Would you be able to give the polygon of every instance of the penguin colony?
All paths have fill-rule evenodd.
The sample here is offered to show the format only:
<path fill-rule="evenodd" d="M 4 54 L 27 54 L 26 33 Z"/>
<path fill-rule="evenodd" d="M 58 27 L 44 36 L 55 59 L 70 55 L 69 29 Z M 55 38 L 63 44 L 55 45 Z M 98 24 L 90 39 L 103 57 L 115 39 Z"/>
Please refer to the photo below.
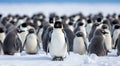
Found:
<path fill-rule="evenodd" d="M 88 54 L 95 54 L 98 56 L 107 56 L 108 53 L 111 52 L 111 49 L 117 49 L 117 53 L 116 53 L 119 57 L 120 53 L 120 13 L 119 15 L 115 13 L 111 14 L 109 14 L 105 16 L 101 13 L 94 14 L 90 14 L 87 16 L 86 16 L 81 13 L 74 14 L 69 16 L 65 15 L 60 16 L 55 13 L 51 13 L 47 18 L 43 13 L 38 13 L 31 16 L 26 15 L 22 15 L 22 16 L 18 14 L 15 15 L 9 14 L 6 16 L 2 16 L 4 15 L 0 14 L 0 54 L 3 55 L 13 55 L 17 52 L 20 52 L 24 51 L 28 54 L 37 54 L 39 50 L 41 50 L 51 55 L 53 61 L 63 61 L 70 53 L 71 52 L 77 53 L 81 55 Z"/>

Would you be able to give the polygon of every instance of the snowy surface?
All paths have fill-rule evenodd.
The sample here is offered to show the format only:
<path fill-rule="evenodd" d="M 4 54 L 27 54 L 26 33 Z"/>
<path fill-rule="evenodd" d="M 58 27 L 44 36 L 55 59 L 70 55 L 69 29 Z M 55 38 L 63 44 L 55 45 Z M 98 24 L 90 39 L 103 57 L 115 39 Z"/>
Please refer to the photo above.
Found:
<path fill-rule="evenodd" d="M 112 52 L 108 54 L 108 56 L 99 57 L 94 54 L 88 55 L 83 55 L 75 54 L 72 52 L 63 60 L 65 61 L 54 61 L 50 60 L 52 59 L 50 55 L 49 54 L 47 55 L 42 51 L 41 50 L 38 54 L 34 55 L 29 55 L 24 52 L 23 51 L 20 55 L 20 53 L 17 53 L 13 56 L 4 55 L 6 56 L 0 56 L 0 66 L 119 66 L 120 64 L 120 57 L 116 55 L 116 50 L 112 50 Z"/>
<path fill-rule="evenodd" d="M 23 51 L 20 55 L 20 53 L 16 53 L 14 56 L 10 56 L 6 55 L 0 56 L 0 66 L 120 66 L 120 57 L 116 55 L 116 50 L 112 50 L 111 53 L 110 52 L 108 56 L 99 57 L 93 54 L 91 55 L 83 55 L 75 54 L 72 52 L 67 56 L 68 57 L 63 60 L 65 61 L 51 61 L 52 58 L 51 57 L 49 54 L 47 56 L 46 53 L 40 50 L 38 54 L 34 55 L 29 55 L 24 52 Z M 51 4 L 47 5 L 49 4 L 0 4 L 0 13 L 4 14 L 5 15 L 10 14 L 8 13 L 17 14 L 26 14 L 31 15 L 37 12 L 42 12 L 46 14 L 47 15 L 52 12 L 55 12 L 61 15 L 64 14 L 70 15 L 75 13 L 82 12 L 86 15 L 90 14 L 91 13 L 95 14 L 93 13 L 103 12 L 105 15 L 109 13 L 115 13 L 113 12 L 120 13 L 120 8 L 119 10 L 120 5 L 118 4 L 53 4 L 55 5 Z"/>

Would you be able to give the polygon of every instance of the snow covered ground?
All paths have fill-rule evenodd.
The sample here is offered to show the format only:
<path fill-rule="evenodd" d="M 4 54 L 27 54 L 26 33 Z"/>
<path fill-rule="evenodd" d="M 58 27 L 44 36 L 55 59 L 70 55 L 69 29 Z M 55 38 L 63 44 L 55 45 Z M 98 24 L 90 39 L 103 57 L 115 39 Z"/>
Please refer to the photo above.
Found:
<path fill-rule="evenodd" d="M 116 50 L 112 50 L 112 52 L 107 56 L 99 57 L 93 54 L 91 55 L 84 55 L 74 54 L 72 51 L 67 57 L 64 61 L 51 61 L 52 58 L 51 57 L 49 54 L 47 55 L 42 51 L 41 51 L 36 55 L 28 55 L 24 52 L 20 54 L 21 53 L 17 53 L 13 56 L 10 56 L 6 55 L 0 56 L 0 66 L 120 66 L 120 57 L 116 55 Z M 47 15 L 52 12 L 55 12 L 61 15 L 63 14 L 67 14 L 68 15 L 80 12 L 82 12 L 86 15 L 90 14 L 91 13 L 95 14 L 93 13 L 103 12 L 105 15 L 109 13 L 115 13 L 113 12 L 120 13 L 120 8 L 119 10 L 120 4 L 91 4 L 93 5 L 89 4 L 61 4 L 63 5 L 59 4 L 53 4 L 55 5 L 51 4 L 0 4 L 0 13 L 1 13 L 5 15 L 10 14 L 8 13 L 17 14 L 26 14 L 31 15 L 38 12 L 42 12 L 46 14 Z"/>
<path fill-rule="evenodd" d="M 51 61 L 52 58 L 51 57 L 49 54 L 47 55 L 42 51 L 41 51 L 36 55 L 29 55 L 24 52 L 20 53 L 22 54 L 18 53 L 17 52 L 14 56 L 10 56 L 4 55 L 6 56 L 0 56 L 0 66 L 119 66 L 120 64 L 120 57 L 116 55 L 116 50 L 112 50 L 112 51 L 108 56 L 100 57 L 96 56 L 95 54 L 89 55 L 83 55 L 75 54 L 72 52 L 71 51 L 70 55 L 66 56 L 68 57 L 63 60 L 65 61 Z"/>

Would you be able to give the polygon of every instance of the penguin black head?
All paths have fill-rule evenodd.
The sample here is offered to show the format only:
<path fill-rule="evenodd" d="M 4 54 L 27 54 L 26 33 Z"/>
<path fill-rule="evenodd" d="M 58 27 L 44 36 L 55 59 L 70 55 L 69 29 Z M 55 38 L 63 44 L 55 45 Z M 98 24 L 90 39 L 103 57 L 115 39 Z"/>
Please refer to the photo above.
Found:
<path fill-rule="evenodd" d="M 107 24 L 103 24 L 102 27 L 102 29 L 108 29 L 108 25 Z"/>
<path fill-rule="evenodd" d="M 54 25 L 54 28 L 62 28 L 62 22 L 58 21 L 56 21 Z"/>
<path fill-rule="evenodd" d="M 24 27 L 27 27 L 27 23 L 24 23 L 20 26 Z"/>
<path fill-rule="evenodd" d="M 92 21 L 93 20 L 89 19 L 87 21 L 88 25 L 90 23 L 92 23 Z"/>
<path fill-rule="evenodd" d="M 2 16 L 2 14 L 0 14 L 0 19 Z"/>
<path fill-rule="evenodd" d="M 83 32 L 78 31 L 77 33 L 76 31 L 76 36 L 79 37 L 83 37 L 84 36 Z"/>
<path fill-rule="evenodd" d="M 67 24 L 69 25 L 73 25 L 73 22 L 71 21 Z"/>
<path fill-rule="evenodd" d="M 1 33 L 5 32 L 3 28 L 1 26 L 0 28 L 0 33 Z"/>
<path fill-rule="evenodd" d="M 49 23 L 55 23 L 53 22 L 54 20 L 51 16 L 49 19 Z"/>
<path fill-rule="evenodd" d="M 103 24 L 108 24 L 109 22 L 109 20 L 107 19 L 105 20 L 103 20 Z"/>
<path fill-rule="evenodd" d="M 120 25 L 118 24 L 116 24 L 114 28 L 115 29 L 120 29 Z"/>
<path fill-rule="evenodd" d="M 78 26 L 83 26 L 84 24 L 85 23 L 79 22 L 78 21 Z"/>
<path fill-rule="evenodd" d="M 103 35 L 109 33 L 105 31 L 106 30 L 101 29 L 97 29 L 95 32 L 95 35 Z"/>
<path fill-rule="evenodd" d="M 119 24 L 119 20 L 116 19 L 112 21 L 113 26 L 115 24 Z"/>
<path fill-rule="evenodd" d="M 101 18 L 97 18 L 97 22 L 101 22 L 103 20 Z"/>
<path fill-rule="evenodd" d="M 30 32 L 28 33 L 35 33 L 35 31 L 36 30 L 32 29 L 27 30 Z"/>

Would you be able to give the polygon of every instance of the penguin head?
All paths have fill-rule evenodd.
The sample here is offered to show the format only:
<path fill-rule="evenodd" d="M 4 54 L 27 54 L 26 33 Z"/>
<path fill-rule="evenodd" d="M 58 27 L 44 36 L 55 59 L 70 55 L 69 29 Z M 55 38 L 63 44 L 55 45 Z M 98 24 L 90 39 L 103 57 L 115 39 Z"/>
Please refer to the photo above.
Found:
<path fill-rule="evenodd" d="M 88 24 L 92 23 L 92 19 L 88 19 L 87 22 Z"/>
<path fill-rule="evenodd" d="M 79 22 L 78 21 L 78 26 L 83 26 L 84 24 L 85 23 Z"/>
<path fill-rule="evenodd" d="M 63 24 L 62 26 L 62 22 L 58 21 L 56 21 L 54 25 L 54 28 L 62 28 Z"/>
<path fill-rule="evenodd" d="M 76 36 L 79 37 L 83 37 L 84 36 L 83 32 L 79 31 L 77 33 L 76 31 Z"/>
<path fill-rule="evenodd" d="M 101 18 L 97 18 L 97 22 L 101 22 L 103 20 Z"/>
<path fill-rule="evenodd" d="M 120 29 L 120 25 L 118 24 L 116 24 L 114 28 L 115 29 Z"/>
<path fill-rule="evenodd" d="M 108 25 L 107 24 L 103 24 L 102 27 L 102 29 L 108 29 Z"/>
<path fill-rule="evenodd" d="M 119 24 L 119 20 L 115 19 L 112 21 L 112 25 Z"/>
<path fill-rule="evenodd" d="M 67 24 L 70 25 L 72 26 L 74 23 L 71 21 Z"/>
<path fill-rule="evenodd" d="M 20 26 L 24 27 L 27 27 L 27 23 L 24 23 Z"/>
<path fill-rule="evenodd" d="M 0 28 L 0 33 L 1 33 L 5 32 L 3 28 L 1 26 Z"/>
<path fill-rule="evenodd" d="M 33 29 L 29 29 L 28 32 L 31 33 L 35 33 L 35 30 Z"/>
<path fill-rule="evenodd" d="M 95 31 L 95 35 L 102 35 L 107 34 L 109 33 L 102 29 L 98 29 Z"/>

